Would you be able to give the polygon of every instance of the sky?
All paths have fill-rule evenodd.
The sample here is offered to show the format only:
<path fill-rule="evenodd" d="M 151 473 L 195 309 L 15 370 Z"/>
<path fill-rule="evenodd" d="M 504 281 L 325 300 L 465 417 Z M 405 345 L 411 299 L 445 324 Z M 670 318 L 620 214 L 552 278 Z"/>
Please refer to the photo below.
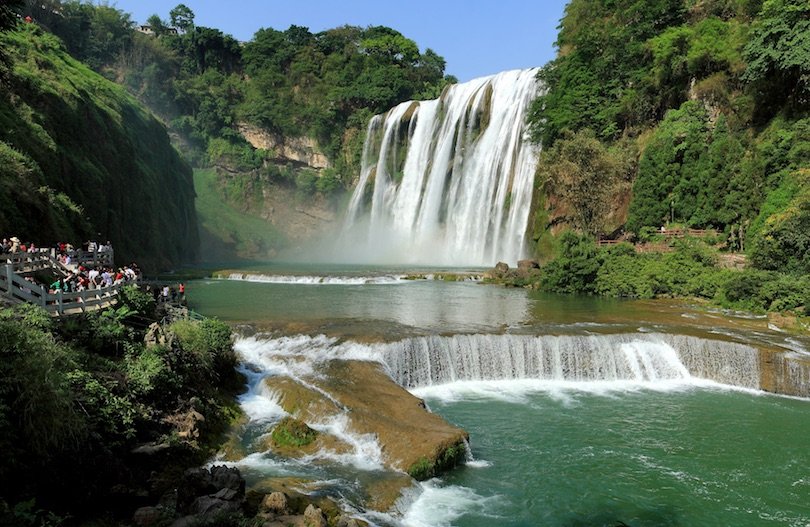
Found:
<path fill-rule="evenodd" d="M 553 45 L 566 0 L 257 0 L 169 0 L 113 0 L 110 4 L 130 14 L 135 22 L 142 23 L 153 13 L 168 21 L 170 9 L 182 2 L 195 13 L 195 24 L 219 29 L 241 41 L 247 41 L 261 28 L 286 29 L 291 25 L 306 26 L 314 33 L 348 24 L 357 26 L 382 25 L 395 29 L 417 43 L 421 51 L 430 48 L 447 60 L 446 73 L 454 75 L 462 82 L 506 70 L 541 66 L 554 58 L 556 51 Z"/>

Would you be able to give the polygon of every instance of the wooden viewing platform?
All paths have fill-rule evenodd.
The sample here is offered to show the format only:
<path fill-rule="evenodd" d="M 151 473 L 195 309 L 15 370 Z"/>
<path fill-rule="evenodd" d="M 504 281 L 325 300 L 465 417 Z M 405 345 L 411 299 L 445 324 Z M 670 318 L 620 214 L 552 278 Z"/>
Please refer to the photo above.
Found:
<path fill-rule="evenodd" d="M 76 292 L 67 293 L 60 290 L 51 293 L 47 287 L 26 280 L 24 275 L 40 271 L 49 270 L 64 278 L 69 272 L 75 272 L 79 265 L 92 266 L 105 266 L 114 267 L 113 250 L 89 252 L 76 250 L 67 253 L 71 258 L 71 263 L 66 265 L 59 261 L 54 250 L 42 249 L 33 252 L 18 252 L 0 255 L 0 296 L 12 303 L 28 302 L 40 306 L 54 316 L 72 315 L 107 308 L 117 303 L 119 291 L 125 284 L 119 284 Z"/>

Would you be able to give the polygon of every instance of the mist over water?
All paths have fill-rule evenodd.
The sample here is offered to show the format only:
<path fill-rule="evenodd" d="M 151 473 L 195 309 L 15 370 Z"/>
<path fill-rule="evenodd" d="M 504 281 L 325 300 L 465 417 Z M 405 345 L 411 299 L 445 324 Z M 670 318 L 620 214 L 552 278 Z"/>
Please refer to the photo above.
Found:
<path fill-rule="evenodd" d="M 529 142 L 526 132 L 526 111 L 537 93 L 536 69 L 510 71 L 450 86 L 438 100 L 402 103 L 383 115 L 374 117 L 368 127 L 359 181 L 349 203 L 343 232 L 338 241 L 337 258 L 342 261 L 374 263 L 449 265 L 493 265 L 498 259 L 514 263 L 525 254 L 525 240 L 538 148 Z"/>

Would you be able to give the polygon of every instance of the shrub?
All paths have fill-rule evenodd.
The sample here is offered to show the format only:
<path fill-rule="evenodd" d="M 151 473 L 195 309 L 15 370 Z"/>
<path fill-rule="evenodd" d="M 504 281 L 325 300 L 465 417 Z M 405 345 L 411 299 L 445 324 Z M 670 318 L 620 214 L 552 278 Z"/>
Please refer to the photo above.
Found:
<path fill-rule="evenodd" d="M 305 446 L 313 442 L 317 436 L 317 432 L 301 421 L 288 416 L 281 420 L 272 430 L 271 437 L 273 441 L 277 446 L 286 447 L 293 447 L 297 448 Z"/>
<path fill-rule="evenodd" d="M 187 382 L 196 383 L 219 379 L 220 372 L 231 370 L 236 366 L 236 357 L 232 349 L 230 328 L 224 323 L 215 319 L 206 319 L 200 322 L 186 321 L 179 321 L 172 324 L 169 329 L 177 336 L 180 349 L 172 350 L 171 360 L 173 368 L 182 375 Z"/>
<path fill-rule="evenodd" d="M 178 380 L 176 375 L 171 369 L 165 358 L 167 354 L 167 348 L 160 346 L 133 346 L 126 356 L 124 367 L 128 387 L 135 395 L 156 400 L 175 392 L 178 385 Z"/>
<path fill-rule="evenodd" d="M 94 430 L 105 435 L 105 444 L 109 445 L 114 441 L 122 442 L 131 439 L 135 436 L 135 421 L 138 415 L 136 409 L 130 400 L 113 392 L 116 384 L 112 381 L 103 381 L 89 372 L 76 369 L 68 373 L 67 376 L 77 396 L 77 402 L 86 414 L 88 421 Z"/>
<path fill-rule="evenodd" d="M 137 314 L 148 317 L 153 317 L 156 305 L 153 296 L 141 291 L 136 285 L 128 285 L 119 290 L 119 299 L 120 305 L 128 308 L 133 314 Z"/>
<path fill-rule="evenodd" d="M 589 294 L 595 292 L 595 282 L 599 266 L 596 246 L 591 238 L 566 231 L 560 238 L 560 252 L 557 258 L 546 265 L 542 283 L 544 289 L 554 292 Z"/>

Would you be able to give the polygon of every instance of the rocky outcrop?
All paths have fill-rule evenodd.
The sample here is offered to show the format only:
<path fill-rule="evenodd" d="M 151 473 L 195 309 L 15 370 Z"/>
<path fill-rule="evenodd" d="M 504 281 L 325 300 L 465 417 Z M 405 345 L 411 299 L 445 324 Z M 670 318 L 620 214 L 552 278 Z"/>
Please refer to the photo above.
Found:
<path fill-rule="evenodd" d="M 533 287 L 539 282 L 541 275 L 540 264 L 534 260 L 519 260 L 517 269 L 510 269 L 509 265 L 503 262 L 498 262 L 495 267 L 484 274 L 484 282 L 493 283 L 510 286 L 523 287 Z"/>
<path fill-rule="evenodd" d="M 300 420 L 311 423 L 324 421 L 333 415 L 344 414 L 348 417 L 350 432 L 357 434 L 373 434 L 382 447 L 385 465 L 389 468 L 407 473 L 418 479 L 427 479 L 465 459 L 467 432 L 448 424 L 439 416 L 428 411 L 422 401 L 395 383 L 376 363 L 353 361 L 334 360 L 322 368 L 318 377 L 305 380 L 311 385 L 305 386 L 287 377 L 272 377 L 267 379 L 268 386 L 279 394 L 281 405 Z"/>
<path fill-rule="evenodd" d="M 308 137 L 287 137 L 272 133 L 247 123 L 238 123 L 237 128 L 241 135 L 255 148 L 273 152 L 278 162 L 291 162 L 317 169 L 329 168 L 331 164 L 328 159 L 320 150 L 316 142 Z"/>

